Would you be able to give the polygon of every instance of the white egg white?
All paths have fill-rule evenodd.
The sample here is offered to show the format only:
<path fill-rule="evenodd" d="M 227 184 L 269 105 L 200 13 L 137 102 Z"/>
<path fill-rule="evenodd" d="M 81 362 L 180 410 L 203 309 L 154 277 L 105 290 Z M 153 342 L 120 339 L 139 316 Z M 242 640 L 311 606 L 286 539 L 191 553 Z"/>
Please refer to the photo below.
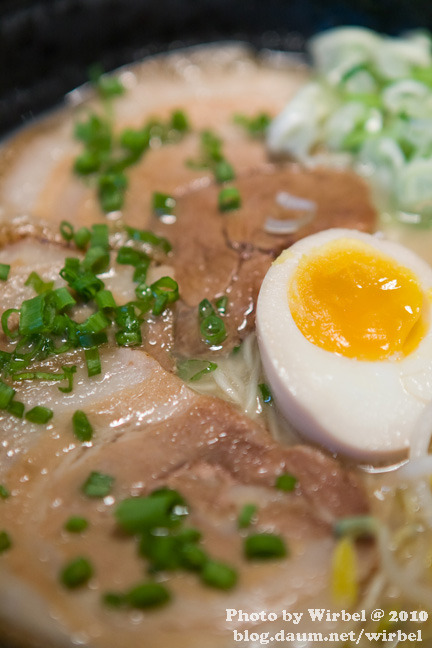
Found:
<path fill-rule="evenodd" d="M 416 349 L 401 360 L 363 361 L 346 357 L 319 348 L 305 338 L 296 325 L 290 311 L 288 300 L 288 287 L 290 279 L 302 256 L 333 240 L 343 238 L 359 239 L 413 271 L 417 277 L 425 294 L 432 288 L 432 269 L 411 251 L 398 244 L 370 235 L 352 230 L 332 229 L 304 238 L 282 253 L 269 270 L 262 284 L 257 306 L 257 333 L 263 364 L 277 407 L 303 435 L 333 451 L 340 452 L 360 460 L 377 462 L 398 460 L 408 453 L 411 437 L 415 432 L 418 419 L 432 398 L 432 325 L 428 330 Z M 425 300 L 429 309 L 427 319 L 431 325 L 430 300 Z"/>

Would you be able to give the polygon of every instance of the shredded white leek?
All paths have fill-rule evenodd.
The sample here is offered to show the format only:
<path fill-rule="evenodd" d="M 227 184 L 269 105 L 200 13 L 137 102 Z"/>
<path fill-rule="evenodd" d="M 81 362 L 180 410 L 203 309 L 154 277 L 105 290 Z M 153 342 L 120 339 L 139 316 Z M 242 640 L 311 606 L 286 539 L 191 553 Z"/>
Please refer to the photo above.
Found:
<path fill-rule="evenodd" d="M 348 161 L 358 172 L 368 177 L 374 188 L 379 208 L 394 214 L 404 222 L 419 223 L 432 222 L 432 184 L 430 180 L 432 169 L 432 59 L 431 36 L 425 32 L 411 33 L 399 38 L 384 36 L 364 28 L 338 28 L 318 35 L 310 41 L 313 64 L 319 76 L 301 89 L 269 127 L 267 144 L 271 152 L 279 154 L 283 153 L 307 163 L 324 149 L 334 154 L 342 152 L 349 154 Z"/>

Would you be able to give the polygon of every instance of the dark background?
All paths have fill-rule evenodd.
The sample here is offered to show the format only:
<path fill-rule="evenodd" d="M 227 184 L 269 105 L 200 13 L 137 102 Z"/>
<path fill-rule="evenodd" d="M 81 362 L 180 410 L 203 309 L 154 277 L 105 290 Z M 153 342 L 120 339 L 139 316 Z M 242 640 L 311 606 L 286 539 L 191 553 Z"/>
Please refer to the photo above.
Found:
<path fill-rule="evenodd" d="M 89 65 L 99 61 L 107 71 L 117 66 L 153 53 L 185 45 L 228 39 L 247 40 L 257 47 L 302 50 L 306 38 L 316 32 L 336 25 L 355 24 L 394 34 L 415 27 L 432 27 L 432 1 L 425 0 L 290 0 L 0 0 L 0 134 L 19 125 L 32 116 L 60 101 L 64 93 L 85 81 Z"/>

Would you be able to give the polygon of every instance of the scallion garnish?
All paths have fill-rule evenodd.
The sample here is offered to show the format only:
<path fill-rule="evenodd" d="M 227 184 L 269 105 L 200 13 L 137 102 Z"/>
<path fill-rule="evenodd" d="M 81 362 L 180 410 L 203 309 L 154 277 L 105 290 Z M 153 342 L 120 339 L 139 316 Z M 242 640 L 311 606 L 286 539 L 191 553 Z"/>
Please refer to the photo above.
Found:
<path fill-rule="evenodd" d="M 295 476 L 289 473 L 280 474 L 276 479 L 275 483 L 275 487 L 286 492 L 290 492 L 294 491 L 297 484 L 298 480 Z"/>
<path fill-rule="evenodd" d="M 73 388 L 73 383 L 74 375 L 76 372 L 76 366 L 74 365 L 68 366 L 66 365 L 62 367 L 64 378 L 68 383 L 66 387 L 59 386 L 58 389 L 63 393 L 70 393 Z"/>
<path fill-rule="evenodd" d="M 241 208 L 241 197 L 239 192 L 237 188 L 233 187 L 225 187 L 219 192 L 218 199 L 218 206 L 220 211 L 223 212 L 235 210 Z"/>
<path fill-rule="evenodd" d="M 60 580 L 64 586 L 71 589 L 79 587 L 87 583 L 93 575 L 93 569 L 89 560 L 83 557 L 78 557 L 69 562 L 63 569 L 60 574 Z"/>
<path fill-rule="evenodd" d="M 251 117 L 243 115 L 238 114 L 234 116 L 234 122 L 244 128 L 250 136 L 255 137 L 260 137 L 265 135 L 267 129 L 271 122 L 271 118 L 268 114 L 264 113 L 260 113 L 255 116 Z"/>
<path fill-rule="evenodd" d="M 52 292 L 52 296 L 57 312 L 60 313 L 65 310 L 73 306 L 77 303 L 65 286 L 57 289 Z"/>
<path fill-rule="evenodd" d="M 89 524 L 87 519 L 83 517 L 77 516 L 72 516 L 65 522 L 64 526 L 65 530 L 71 533 L 80 533 L 87 529 Z"/>
<path fill-rule="evenodd" d="M 71 241 L 74 235 L 74 228 L 72 224 L 70 222 L 66 221 L 62 221 L 60 225 L 60 233 L 64 240 L 69 241 Z"/>
<path fill-rule="evenodd" d="M 86 414 L 80 410 L 76 410 L 73 415 L 72 419 L 73 431 L 75 436 L 79 441 L 83 442 L 87 442 L 91 440 L 93 436 L 93 429 L 88 419 Z"/>
<path fill-rule="evenodd" d="M 234 169 L 230 163 L 225 160 L 222 160 L 215 165 L 214 170 L 215 178 L 218 183 L 222 183 L 231 181 L 235 179 L 235 174 Z"/>
<path fill-rule="evenodd" d="M 147 230 L 142 230 L 135 228 L 127 226 L 125 229 L 130 239 L 144 243 L 148 244 L 152 247 L 156 247 L 161 249 L 166 255 L 171 251 L 172 247 L 168 240 L 166 238 L 158 236 L 152 232 Z"/>
<path fill-rule="evenodd" d="M 85 361 L 86 361 L 88 377 L 92 377 L 101 373 L 101 363 L 98 346 L 93 346 L 85 349 Z"/>
<path fill-rule="evenodd" d="M 268 404 L 273 402 L 273 397 L 270 390 L 269 386 L 265 383 L 261 383 L 258 385 L 258 389 L 259 389 L 261 393 L 261 397 L 263 401 L 263 402 Z"/>
<path fill-rule="evenodd" d="M 176 200 L 170 195 L 158 192 L 154 192 L 152 198 L 152 203 L 153 211 L 156 216 L 162 216 L 168 214 L 172 214 L 175 208 L 176 204 Z"/>
<path fill-rule="evenodd" d="M 259 533 L 248 536 L 244 541 L 244 548 L 245 556 L 249 559 L 264 559 L 281 558 L 287 556 L 287 548 L 284 541 L 280 536 L 270 533 Z"/>
<path fill-rule="evenodd" d="M 225 325 L 222 319 L 215 315 L 210 315 L 200 322 L 200 331 L 203 338 L 206 343 L 213 346 L 221 344 L 225 340 L 226 336 L 226 330 Z"/>
<path fill-rule="evenodd" d="M 138 497 L 128 498 L 119 503 L 115 511 L 115 515 L 117 522 L 123 530 L 129 533 L 135 533 L 144 532 L 156 527 L 164 527 L 168 528 L 177 524 L 180 518 L 175 512 L 175 506 L 185 506 L 184 500 L 180 494 L 170 488 L 155 492 L 146 497 Z"/>
<path fill-rule="evenodd" d="M 237 571 L 224 563 L 213 560 L 208 560 L 205 564 L 201 572 L 201 578 L 204 583 L 212 587 L 225 590 L 230 589 L 236 585 L 238 577 Z"/>
<path fill-rule="evenodd" d="M 190 129 L 190 125 L 189 120 L 186 114 L 183 110 L 175 110 L 171 116 L 171 128 L 181 133 L 187 133 Z"/>
<path fill-rule="evenodd" d="M 201 133 L 201 154 L 198 160 L 188 160 L 187 164 L 192 168 L 201 169 L 211 169 L 214 175 L 216 182 L 220 183 L 235 180 L 235 172 L 233 167 L 225 158 L 222 151 L 223 142 L 216 134 L 211 131 L 207 130 Z"/>
<path fill-rule="evenodd" d="M 94 471 L 89 476 L 82 486 L 81 489 L 84 494 L 88 497 L 95 498 L 102 498 L 106 496 L 110 493 L 115 480 L 112 476 Z"/>
<path fill-rule="evenodd" d="M 81 249 L 85 249 L 89 243 L 91 238 L 91 234 L 90 230 L 86 227 L 82 227 L 74 233 L 73 238 L 75 244 L 77 248 Z"/>
<path fill-rule="evenodd" d="M 15 390 L 0 379 L 0 409 L 6 409 L 10 404 L 15 394 Z"/>
<path fill-rule="evenodd" d="M 177 282 L 169 276 L 164 276 L 149 286 L 155 299 L 152 311 L 154 315 L 160 315 L 165 309 L 167 305 L 171 304 L 179 299 L 179 291 Z"/>
<path fill-rule="evenodd" d="M 245 504 L 241 510 L 238 516 L 237 523 L 239 529 L 244 529 L 250 526 L 256 514 L 258 507 L 254 504 Z"/>
<path fill-rule="evenodd" d="M 0 499 L 2 499 L 4 500 L 9 498 L 10 496 L 10 492 L 4 485 L 0 484 Z"/>
<path fill-rule="evenodd" d="M 117 608 L 122 607 L 127 605 L 126 595 L 120 592 L 106 592 L 102 597 L 102 602 L 109 607 L 113 607 Z"/>
<path fill-rule="evenodd" d="M 164 585 L 156 582 L 149 581 L 136 586 L 131 589 L 126 593 L 125 597 L 127 604 L 131 607 L 141 609 L 158 606 L 168 602 L 171 597 L 169 592 Z"/>
<path fill-rule="evenodd" d="M 356 539 L 366 537 L 373 537 L 377 531 L 377 523 L 375 517 L 368 515 L 359 515 L 340 519 L 334 523 L 333 528 L 334 535 L 338 538 L 346 536 Z"/>
<path fill-rule="evenodd" d="M 107 173 L 99 177 L 98 182 L 98 194 L 102 209 L 106 213 L 119 210 L 123 207 L 125 191 L 128 185 L 128 180 L 124 173 L 119 172 L 117 173 Z"/>
<path fill-rule="evenodd" d="M 13 399 L 10 403 L 7 408 L 6 408 L 9 413 L 18 418 L 22 418 L 24 414 L 25 408 L 24 404 L 21 402 Z"/>
<path fill-rule="evenodd" d="M 104 289 L 97 293 L 95 297 L 95 301 L 98 307 L 101 311 L 106 310 L 115 309 L 117 306 L 115 300 L 111 291 Z"/>
<path fill-rule="evenodd" d="M 2 281 L 6 281 L 8 278 L 10 270 L 10 265 L 2 263 L 0 263 L 0 280 Z"/>
<path fill-rule="evenodd" d="M 221 344 L 226 339 L 226 330 L 224 321 L 220 317 L 216 315 L 214 308 L 207 298 L 199 302 L 198 311 L 200 326 L 200 332 L 203 339 L 206 343 L 213 346 Z"/>
<path fill-rule="evenodd" d="M 25 413 L 25 418 L 30 422 L 38 424 L 46 424 L 52 418 L 54 414 L 52 410 L 43 406 L 36 406 L 31 409 Z"/>
<path fill-rule="evenodd" d="M 97 63 L 90 67 L 88 72 L 90 81 L 100 95 L 104 99 L 109 99 L 116 96 L 121 95 L 126 91 L 121 81 L 117 76 L 110 74 L 111 75 L 105 73 L 103 67 Z"/>
<path fill-rule="evenodd" d="M 227 296 L 223 296 L 215 300 L 216 309 L 222 314 L 225 315 L 227 310 L 228 302 L 228 298 Z"/>
<path fill-rule="evenodd" d="M 9 535 L 6 531 L 0 531 L 0 554 L 1 554 L 8 550 L 12 547 L 12 543 L 11 539 Z"/>
<path fill-rule="evenodd" d="M 6 337 L 13 339 L 17 338 L 19 334 L 18 331 L 14 331 L 9 328 L 9 321 L 10 317 L 14 314 L 18 314 L 20 313 L 19 309 L 11 308 L 3 312 L 1 318 L 1 323 L 3 331 Z"/>
<path fill-rule="evenodd" d="M 197 381 L 205 375 L 217 370 L 217 364 L 213 362 L 201 359 L 187 359 L 177 364 L 177 375 L 183 380 L 189 382 Z"/>
<path fill-rule="evenodd" d="M 135 156 L 136 161 L 148 147 L 150 140 L 150 133 L 149 129 L 145 127 L 137 130 L 129 128 L 123 130 L 120 136 L 120 145 L 124 148 L 130 151 Z"/>

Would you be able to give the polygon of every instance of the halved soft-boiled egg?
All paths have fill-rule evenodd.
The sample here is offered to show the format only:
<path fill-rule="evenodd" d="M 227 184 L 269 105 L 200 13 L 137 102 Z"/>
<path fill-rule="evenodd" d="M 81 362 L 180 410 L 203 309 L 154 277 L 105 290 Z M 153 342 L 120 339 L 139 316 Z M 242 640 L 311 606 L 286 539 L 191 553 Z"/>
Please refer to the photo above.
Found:
<path fill-rule="evenodd" d="M 277 406 L 299 432 L 330 449 L 367 461 L 397 460 L 406 455 L 420 415 L 432 398 L 432 328 L 431 323 L 432 269 L 412 252 L 398 244 L 352 230 L 332 229 L 304 238 L 282 253 L 265 276 L 257 304 L 257 333 L 263 364 Z"/>

